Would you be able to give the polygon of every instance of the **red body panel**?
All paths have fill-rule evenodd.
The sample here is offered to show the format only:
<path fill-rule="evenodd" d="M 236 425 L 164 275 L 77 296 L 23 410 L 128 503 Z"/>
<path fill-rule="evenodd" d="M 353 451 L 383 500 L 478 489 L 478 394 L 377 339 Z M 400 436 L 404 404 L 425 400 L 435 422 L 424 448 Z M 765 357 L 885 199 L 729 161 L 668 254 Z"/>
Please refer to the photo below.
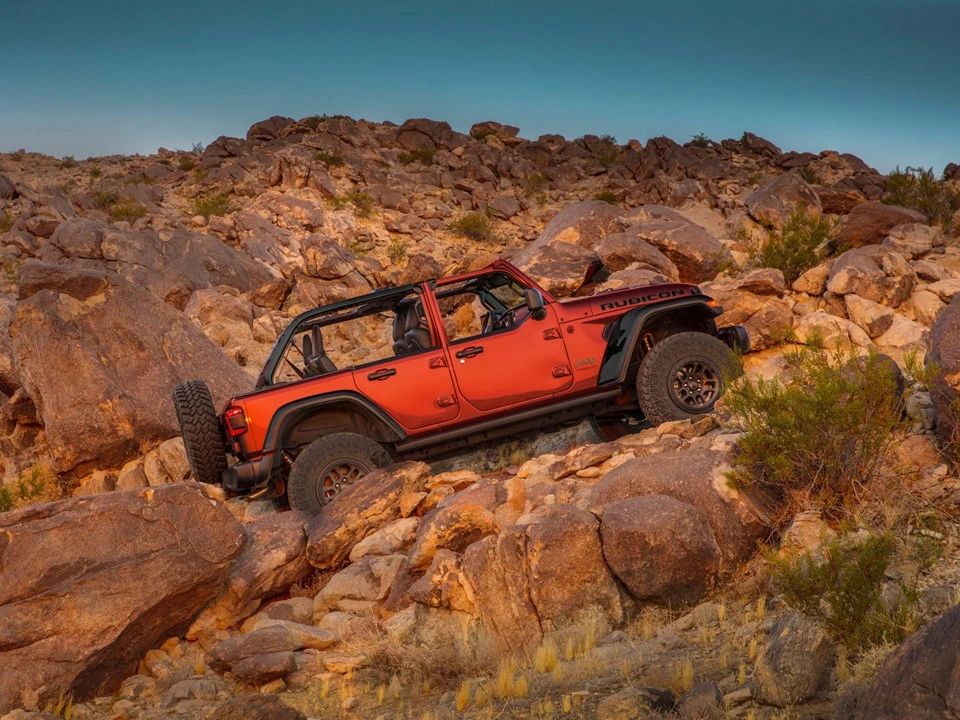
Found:
<path fill-rule="evenodd" d="M 317 395 L 347 391 L 363 396 L 382 408 L 409 438 L 421 437 L 438 430 L 460 427 L 505 414 L 594 391 L 607 343 L 603 336 L 606 325 L 630 309 L 701 294 L 697 286 L 677 283 L 626 289 L 560 303 L 510 264 L 499 261 L 482 270 L 421 285 L 421 297 L 438 347 L 283 385 L 271 386 L 232 400 L 229 405 L 243 407 L 248 429 L 243 441 L 244 455 L 251 458 L 261 454 L 271 420 L 283 406 Z M 521 319 L 515 327 L 448 344 L 433 289 L 496 271 L 505 272 L 542 293 L 546 316 L 539 320 L 529 315 Z"/>

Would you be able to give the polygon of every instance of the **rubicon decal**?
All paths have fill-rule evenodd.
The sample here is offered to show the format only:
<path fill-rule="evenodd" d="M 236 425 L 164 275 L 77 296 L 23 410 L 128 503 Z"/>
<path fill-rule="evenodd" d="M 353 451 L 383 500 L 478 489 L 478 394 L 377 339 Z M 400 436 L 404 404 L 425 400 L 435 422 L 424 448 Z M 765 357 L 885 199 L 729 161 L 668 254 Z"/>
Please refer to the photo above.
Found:
<path fill-rule="evenodd" d="M 688 295 L 687 291 L 683 289 L 672 289 L 646 295 L 636 296 L 611 302 L 603 303 L 599 306 L 601 311 L 608 310 L 641 304 L 674 297 Z"/>

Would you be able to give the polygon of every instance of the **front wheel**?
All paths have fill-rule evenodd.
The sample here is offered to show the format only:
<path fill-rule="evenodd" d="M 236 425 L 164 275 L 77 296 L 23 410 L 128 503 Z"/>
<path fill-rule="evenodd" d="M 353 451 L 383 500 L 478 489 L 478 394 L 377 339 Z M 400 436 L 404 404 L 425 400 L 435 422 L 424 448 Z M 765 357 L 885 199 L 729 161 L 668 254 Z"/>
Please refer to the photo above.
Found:
<path fill-rule="evenodd" d="M 654 346 L 641 361 L 636 380 L 638 398 L 645 416 L 653 424 L 693 418 L 712 411 L 724 390 L 728 379 L 738 372 L 739 360 L 726 344 L 711 335 L 697 332 L 684 332 L 669 336 Z"/>
<path fill-rule="evenodd" d="M 292 508 L 318 514 L 327 503 L 345 488 L 375 469 L 385 467 L 392 462 L 390 455 L 376 442 L 362 435 L 351 433 L 336 433 L 319 438 L 308 445 L 297 457 L 292 466 L 288 480 L 287 497 Z"/>

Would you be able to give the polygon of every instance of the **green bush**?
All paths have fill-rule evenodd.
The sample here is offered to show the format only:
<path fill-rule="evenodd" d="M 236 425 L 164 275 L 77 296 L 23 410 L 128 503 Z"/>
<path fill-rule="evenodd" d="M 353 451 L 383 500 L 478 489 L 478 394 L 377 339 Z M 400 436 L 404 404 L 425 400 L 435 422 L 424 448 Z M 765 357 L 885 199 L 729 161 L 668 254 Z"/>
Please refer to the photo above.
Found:
<path fill-rule="evenodd" d="M 752 266 L 773 268 L 781 270 L 788 284 L 794 281 L 807 270 L 818 264 L 821 258 L 820 249 L 829 239 L 833 229 L 833 223 L 825 217 L 808 214 L 798 208 L 789 217 L 781 229 L 768 231 L 766 239 L 757 244 L 751 241 L 753 245 L 749 252 L 749 259 Z M 741 235 L 741 239 L 746 239 L 747 235 Z"/>
<path fill-rule="evenodd" d="M 492 241 L 496 239 L 496 235 L 492 221 L 485 215 L 475 212 L 470 212 L 450 224 L 448 227 L 454 233 L 463 237 L 477 241 Z"/>
<path fill-rule="evenodd" d="M 28 505 L 60 499 L 63 494 L 62 490 L 55 481 L 49 470 L 45 466 L 37 465 L 21 473 L 16 483 L 8 486 L 0 485 L 0 513 L 5 512 Z"/>
<path fill-rule="evenodd" d="M 898 166 L 888 177 L 886 192 L 881 200 L 885 203 L 902 206 L 916 210 L 923 214 L 930 224 L 938 224 L 948 231 L 951 227 L 952 217 L 960 207 L 960 192 L 945 181 L 936 179 L 932 168 L 925 168 L 908 167 L 902 172 Z"/>
<path fill-rule="evenodd" d="M 408 152 L 403 152 L 398 155 L 398 161 L 402 164 L 406 165 L 416 162 L 425 165 L 431 165 L 436 151 L 432 149 L 421 149 Z"/>
<path fill-rule="evenodd" d="M 811 185 L 815 185 L 819 183 L 819 178 L 816 172 L 808 165 L 797 170 L 797 174 L 806 182 Z"/>
<path fill-rule="evenodd" d="M 875 353 L 858 359 L 840 350 L 830 352 L 815 341 L 811 346 L 787 355 L 790 383 L 744 377 L 732 387 L 724 398 L 735 420 L 745 432 L 738 445 L 730 477 L 735 483 L 762 487 L 785 499 L 812 496 L 821 503 L 829 518 L 842 518 L 862 501 L 872 480 L 879 479 L 901 423 L 901 401 L 897 378 L 890 363 Z"/>
<path fill-rule="evenodd" d="M 594 194 L 593 199 L 605 202 L 612 205 L 617 205 L 619 201 L 615 193 L 611 190 L 602 190 Z"/>
<path fill-rule="evenodd" d="M 370 194 L 359 191 L 355 191 L 348 194 L 348 199 L 354 207 L 356 216 L 363 218 L 368 218 L 372 216 L 375 200 Z"/>
<path fill-rule="evenodd" d="M 108 211 L 112 220 L 132 222 L 147 214 L 147 209 L 133 197 L 127 196 L 116 201 L 111 205 Z"/>
<path fill-rule="evenodd" d="M 535 198 L 540 205 L 544 204 L 547 199 L 547 190 L 549 186 L 549 179 L 539 172 L 526 177 L 524 181 L 523 193 L 526 198 Z"/>
<path fill-rule="evenodd" d="M 690 143 L 692 146 L 700 148 L 706 148 L 713 142 L 702 132 L 692 136 Z"/>
<path fill-rule="evenodd" d="M 101 177 L 103 173 L 102 169 L 98 165 L 94 165 L 89 172 L 91 179 L 97 179 Z"/>
<path fill-rule="evenodd" d="M 232 204 L 229 194 L 225 193 L 219 194 L 205 198 L 198 197 L 193 199 L 193 215 L 201 215 L 208 220 L 212 216 L 223 216 L 235 210 Z"/>
<path fill-rule="evenodd" d="M 76 161 L 74 156 L 70 155 L 64 155 L 57 167 L 61 169 L 69 169 L 77 167 L 78 163 Z"/>
<path fill-rule="evenodd" d="M 400 264 L 407 256 L 407 249 L 405 243 L 399 239 L 394 239 L 388 247 L 387 252 L 390 262 L 395 265 Z"/>
<path fill-rule="evenodd" d="M 192 152 L 199 155 L 203 153 L 205 149 L 205 144 L 201 142 L 196 142 L 192 144 Z"/>
<path fill-rule="evenodd" d="M 314 160 L 322 164 L 329 169 L 345 165 L 344 160 L 341 154 L 337 152 L 330 152 L 323 150 L 319 150 L 314 155 Z"/>
<path fill-rule="evenodd" d="M 788 605 L 820 622 L 836 642 L 857 653 L 885 643 L 899 643 L 917 627 L 916 592 L 900 583 L 901 601 L 887 604 L 882 595 L 883 584 L 893 551 L 893 541 L 889 534 L 862 537 L 838 536 L 822 547 L 822 559 L 816 561 L 809 552 L 796 556 L 780 557 L 774 553 L 765 553 L 774 583 Z"/>
<path fill-rule="evenodd" d="M 0 233 L 6 232 L 12 229 L 13 225 L 16 223 L 17 217 L 7 211 L 0 213 Z"/>
<path fill-rule="evenodd" d="M 486 139 L 486 137 L 497 134 L 497 130 L 491 127 L 485 128 L 479 128 L 472 130 L 470 134 L 474 139 L 482 141 Z"/>
<path fill-rule="evenodd" d="M 599 137 L 606 147 L 597 155 L 597 161 L 603 168 L 608 168 L 620 160 L 622 156 L 622 149 L 616 143 L 616 139 L 610 135 L 603 135 Z"/>
<path fill-rule="evenodd" d="M 183 172 L 188 172 L 194 169 L 198 166 L 198 162 L 196 158 L 190 155 L 181 155 L 178 161 L 178 169 Z"/>

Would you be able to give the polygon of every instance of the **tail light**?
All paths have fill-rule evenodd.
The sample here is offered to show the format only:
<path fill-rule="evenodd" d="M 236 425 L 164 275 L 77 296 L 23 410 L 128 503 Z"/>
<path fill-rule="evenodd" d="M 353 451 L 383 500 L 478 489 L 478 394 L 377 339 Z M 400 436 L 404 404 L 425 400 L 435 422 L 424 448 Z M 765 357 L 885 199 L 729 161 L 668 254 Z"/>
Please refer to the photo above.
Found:
<path fill-rule="evenodd" d="M 236 406 L 227 409 L 224 416 L 227 432 L 231 438 L 236 438 L 247 432 L 247 425 L 245 415 L 243 409 Z"/>

